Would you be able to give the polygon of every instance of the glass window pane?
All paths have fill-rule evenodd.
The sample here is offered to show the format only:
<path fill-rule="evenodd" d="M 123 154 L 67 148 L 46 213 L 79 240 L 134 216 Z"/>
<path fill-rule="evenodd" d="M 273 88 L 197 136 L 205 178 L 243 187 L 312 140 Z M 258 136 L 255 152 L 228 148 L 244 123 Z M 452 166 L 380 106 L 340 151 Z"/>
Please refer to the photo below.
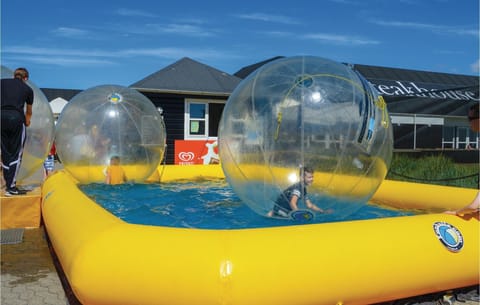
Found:
<path fill-rule="evenodd" d="M 471 148 L 479 148 L 478 137 L 478 133 L 477 133 L 470 129 L 469 132 L 469 143 Z"/>
<path fill-rule="evenodd" d="M 205 118 L 206 110 L 206 104 L 201 104 L 191 103 L 190 106 L 190 118 Z"/>
<path fill-rule="evenodd" d="M 197 120 L 191 120 L 190 123 L 190 134 L 193 135 L 205 135 L 205 121 Z"/>
<path fill-rule="evenodd" d="M 455 130 L 453 127 L 444 127 L 444 140 L 447 141 L 453 141 Z"/>

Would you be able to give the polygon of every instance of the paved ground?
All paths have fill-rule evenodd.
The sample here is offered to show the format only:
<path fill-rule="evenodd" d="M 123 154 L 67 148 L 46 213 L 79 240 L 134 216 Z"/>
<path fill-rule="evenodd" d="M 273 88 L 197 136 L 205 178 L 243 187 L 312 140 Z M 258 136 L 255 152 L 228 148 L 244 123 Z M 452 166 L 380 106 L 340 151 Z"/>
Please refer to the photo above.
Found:
<path fill-rule="evenodd" d="M 54 266 L 47 243 L 45 239 L 43 228 L 25 230 L 22 243 L 15 244 L 1 245 L 1 304 L 8 305 L 64 305 L 68 303 L 59 277 Z"/>
<path fill-rule="evenodd" d="M 2 245 L 0 250 L 1 256 L 1 305 L 64 305 L 69 304 L 59 275 L 55 267 L 48 245 L 43 226 L 39 228 L 29 229 L 25 229 L 22 243 Z M 39 170 L 30 177 L 18 185 L 25 188 L 40 186 L 43 180 L 43 171 Z"/>

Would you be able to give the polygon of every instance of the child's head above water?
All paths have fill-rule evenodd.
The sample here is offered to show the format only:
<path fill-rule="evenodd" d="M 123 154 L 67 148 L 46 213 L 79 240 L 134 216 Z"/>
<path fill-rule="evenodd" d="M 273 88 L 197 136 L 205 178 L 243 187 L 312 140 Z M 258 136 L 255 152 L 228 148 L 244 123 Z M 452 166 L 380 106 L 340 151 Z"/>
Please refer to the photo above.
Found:
<path fill-rule="evenodd" d="M 113 165 L 119 165 L 120 163 L 120 157 L 115 155 L 111 157 L 110 160 L 110 164 Z"/>

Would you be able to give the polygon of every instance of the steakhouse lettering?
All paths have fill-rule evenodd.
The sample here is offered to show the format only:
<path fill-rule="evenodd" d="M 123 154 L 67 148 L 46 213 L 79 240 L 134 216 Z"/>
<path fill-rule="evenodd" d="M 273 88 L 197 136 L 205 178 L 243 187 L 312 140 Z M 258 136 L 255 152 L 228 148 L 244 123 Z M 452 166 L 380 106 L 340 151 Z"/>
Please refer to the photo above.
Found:
<path fill-rule="evenodd" d="M 429 98 L 440 99 L 469 100 L 476 101 L 480 101 L 479 96 L 474 93 L 476 92 L 465 90 L 459 90 L 454 88 L 450 89 L 446 88 L 441 89 L 435 88 L 428 88 L 421 87 L 414 82 L 409 82 L 394 81 L 387 83 L 372 84 L 377 90 L 381 95 L 388 96 L 413 96 Z"/>

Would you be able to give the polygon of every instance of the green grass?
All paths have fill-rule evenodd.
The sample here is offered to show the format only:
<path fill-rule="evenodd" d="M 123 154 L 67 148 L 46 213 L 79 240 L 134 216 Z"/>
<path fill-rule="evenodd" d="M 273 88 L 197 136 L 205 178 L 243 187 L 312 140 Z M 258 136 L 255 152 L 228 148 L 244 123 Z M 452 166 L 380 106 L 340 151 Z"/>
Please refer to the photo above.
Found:
<path fill-rule="evenodd" d="M 459 164 L 448 158 L 442 155 L 434 156 L 427 156 L 419 158 L 408 157 L 400 154 L 394 154 L 390 168 L 388 173 L 386 179 L 433 184 L 461 187 L 470 188 L 478 188 L 479 184 L 479 164 Z M 473 175 L 473 177 L 466 177 Z"/>

